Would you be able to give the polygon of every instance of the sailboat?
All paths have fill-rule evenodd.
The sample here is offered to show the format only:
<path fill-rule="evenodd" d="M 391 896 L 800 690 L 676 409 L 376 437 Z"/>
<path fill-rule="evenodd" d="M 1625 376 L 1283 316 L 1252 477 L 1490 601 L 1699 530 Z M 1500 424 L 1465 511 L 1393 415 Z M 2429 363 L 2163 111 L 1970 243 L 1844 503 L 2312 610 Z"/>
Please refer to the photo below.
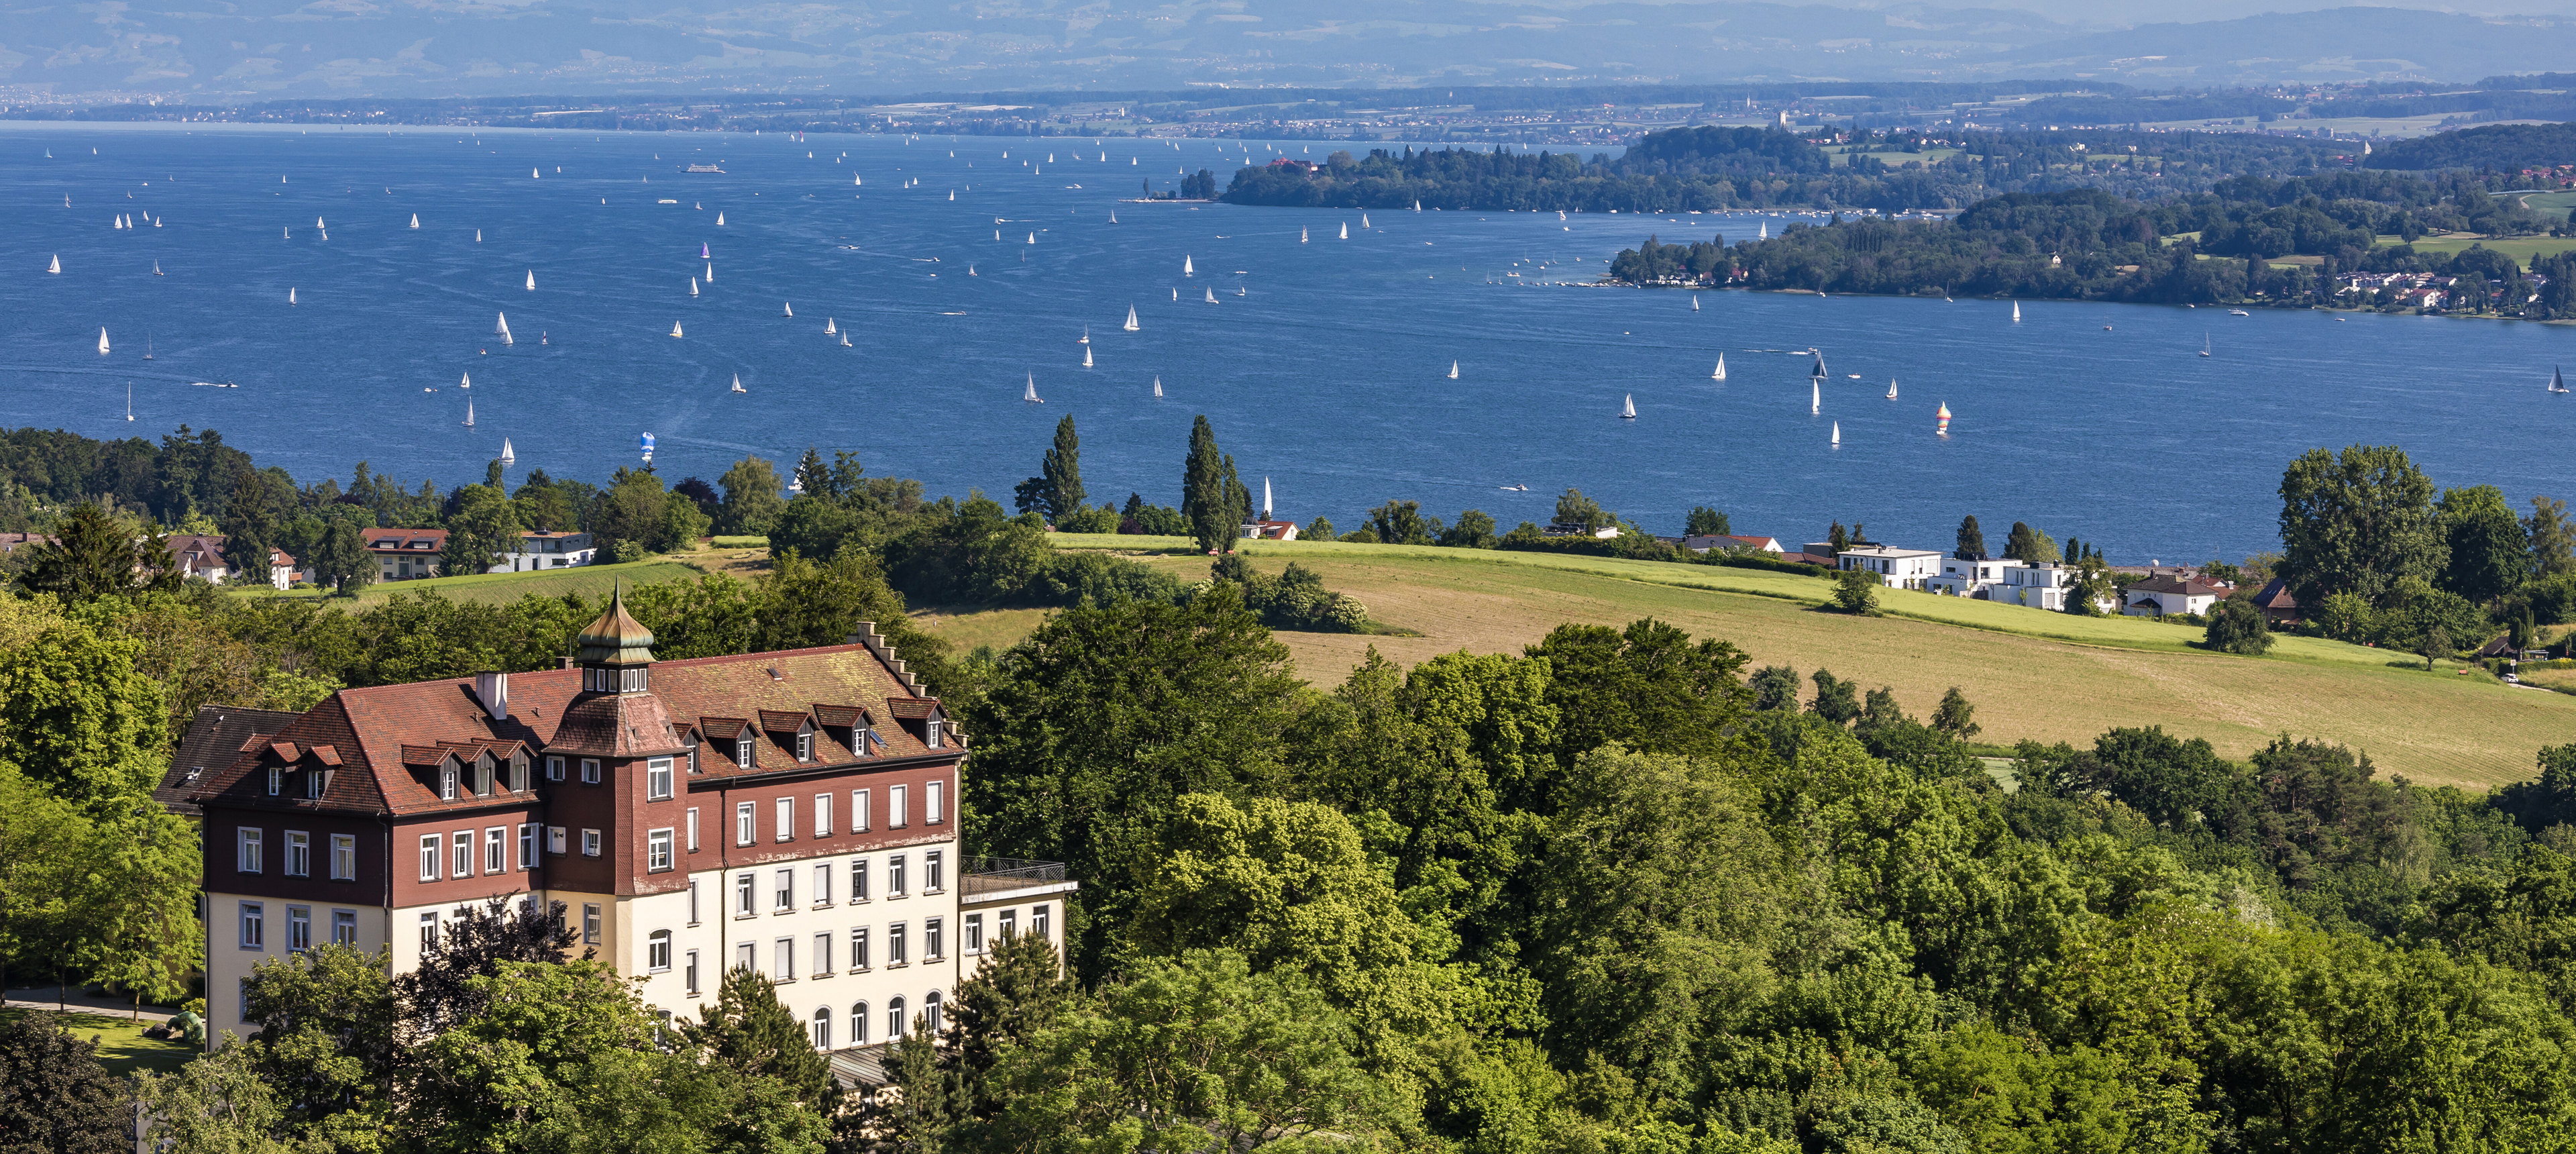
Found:
<path fill-rule="evenodd" d="M 841 335 L 840 347 L 854 347 L 849 339 L 846 329 Z"/>
<path fill-rule="evenodd" d="M 674 338 L 681 338 L 683 335 L 682 325 L 676 321 L 669 335 Z"/>
<path fill-rule="evenodd" d="M 1946 435 L 1948 425 L 1953 416 L 1944 403 L 1939 406 L 1936 416 L 1936 434 Z"/>
<path fill-rule="evenodd" d="M 1339 239 L 1348 240 L 1348 227 L 1347 222 L 1343 222 L 1340 227 Z"/>
<path fill-rule="evenodd" d="M 58 254 L 51 258 L 47 272 L 51 274 L 59 274 L 61 270 L 60 266 Z"/>
<path fill-rule="evenodd" d="M 1767 222 L 1763 222 L 1759 227 L 1757 239 L 1767 239 Z"/>
<path fill-rule="evenodd" d="M 1622 410 L 1619 415 L 1623 419 L 1632 420 L 1636 419 L 1636 412 L 1633 402 L 1633 394 L 1624 394 Z"/>
<path fill-rule="evenodd" d="M 1810 351 L 1813 355 L 1813 362 L 1810 376 L 1821 379 L 1830 376 L 1822 358 L 1820 350 L 1812 349 Z"/>
<path fill-rule="evenodd" d="M 950 202 L 954 202 L 955 198 L 955 190 L 949 190 L 948 199 Z M 1114 222 L 1114 213 L 1113 215 L 1113 224 Z"/>
<path fill-rule="evenodd" d="M 1219 303 L 1213 292 L 1212 285 L 1205 288 L 1205 297 L 1206 303 L 1215 304 Z"/>
<path fill-rule="evenodd" d="M 1194 276 L 1194 265 L 1190 256 L 1185 254 L 1184 265 L 1184 276 Z"/>
<path fill-rule="evenodd" d="M 497 460 L 506 468 L 515 463 L 515 455 L 509 438 L 505 437 L 504 446 Z"/>
<path fill-rule="evenodd" d="M 701 259 L 703 260 L 711 258 L 711 252 L 709 247 L 706 243 L 702 242 L 701 251 Z"/>
<path fill-rule="evenodd" d="M 1413 207 L 1413 211 L 1418 212 L 1422 211 L 1421 202 L 1418 199 L 1414 201 Z"/>
<path fill-rule="evenodd" d="M 2012 320 L 2017 323 L 2021 320 L 2021 311 L 2016 300 L 2012 307 Z"/>
<path fill-rule="evenodd" d="M 783 302 L 783 315 L 788 318 L 793 318 L 792 306 L 792 302 Z"/>
<path fill-rule="evenodd" d="M 1897 399 L 1898 395 L 1898 385 L 1896 379 L 1891 378 L 1890 386 L 1888 391 L 1885 395 L 1886 399 L 1893 400 Z"/>
<path fill-rule="evenodd" d="M 532 268 L 527 273 L 524 286 L 526 291 L 533 291 L 535 287 Z"/>
<path fill-rule="evenodd" d="M 716 222 L 716 226 L 723 226 L 725 222 L 723 213 L 720 209 L 718 220 Z"/>
<path fill-rule="evenodd" d="M 1035 393 L 1033 375 L 1030 374 L 1024 391 L 1023 402 L 1031 404 L 1041 404 L 1046 403 Z"/>
<path fill-rule="evenodd" d="M 1695 292 L 1691 300 L 1692 311 L 1701 311 L 1699 295 Z"/>
<path fill-rule="evenodd" d="M 1362 227 L 1364 230 L 1371 227 L 1367 215 L 1363 213 Z"/>
<path fill-rule="evenodd" d="M 496 313 L 496 325 L 495 334 L 501 337 L 502 341 L 505 345 L 513 345 L 514 341 L 507 325 L 505 313 Z"/>
<path fill-rule="evenodd" d="M 1301 226 L 1300 243 L 1309 243 L 1308 230 Z"/>
<path fill-rule="evenodd" d="M 420 224 L 416 212 L 410 219 L 409 228 L 416 230 L 420 228 Z"/>
<path fill-rule="evenodd" d="M 460 389 L 469 390 L 471 389 L 470 371 L 461 375 Z"/>
<path fill-rule="evenodd" d="M 1085 345 L 1083 351 L 1083 367 L 1088 368 L 1093 367 L 1093 359 L 1092 352 L 1088 345 Z"/>
<path fill-rule="evenodd" d="M 1088 346 L 1090 342 L 1088 334 L 1087 324 L 1083 328 L 1082 334 L 1077 343 Z"/>
<path fill-rule="evenodd" d="M 154 359 L 151 341 L 148 331 L 147 333 L 147 350 L 143 359 L 148 361 Z"/>
<path fill-rule="evenodd" d="M 711 261 L 706 264 L 702 279 L 707 283 L 712 283 L 713 278 Z"/>
<path fill-rule="evenodd" d="M 1831 439 L 1830 443 L 1833 447 L 1838 448 L 1840 443 L 1839 426 L 1838 422 L 1835 422 L 1832 427 Z"/>
<path fill-rule="evenodd" d="M 689 283 L 690 294 L 693 298 L 700 295 L 697 278 L 691 276 Z"/>
<path fill-rule="evenodd" d="M 1821 398 L 1820 387 L 1821 378 L 1812 378 L 1811 383 L 1811 415 L 1820 413 Z"/>
<path fill-rule="evenodd" d="M 748 393 L 740 381 L 738 373 L 733 375 L 730 392 L 738 394 Z"/>
<path fill-rule="evenodd" d="M 481 230 L 478 228 L 475 234 L 475 243 L 481 243 L 482 241 Z"/>
<path fill-rule="evenodd" d="M 979 276 L 979 275 L 974 264 L 970 263 L 968 276 L 975 277 Z"/>
<path fill-rule="evenodd" d="M 128 390 L 128 404 L 125 419 L 130 422 L 135 419 L 131 407 L 132 386 L 129 381 Z"/>
<path fill-rule="evenodd" d="M 2555 393 L 2564 394 L 2570 391 L 2563 381 L 2563 377 L 2558 368 L 2554 366 L 2552 379 L 2548 391 Z"/>
<path fill-rule="evenodd" d="M 166 275 L 155 260 L 154 265 L 153 275 L 160 276 Z"/>
<path fill-rule="evenodd" d="M 1160 398 L 1164 396 L 1163 390 L 1158 375 L 1154 378 L 1153 387 L 1153 397 Z"/>
<path fill-rule="evenodd" d="M 1172 300 L 1177 303 L 1177 289 L 1176 287 L 1171 290 L 1172 294 Z"/>
<path fill-rule="evenodd" d="M 1124 326 L 1125 331 L 1133 332 L 1140 331 L 1139 319 L 1135 309 L 1131 304 Z"/>
<path fill-rule="evenodd" d="M 472 401 L 469 397 L 469 402 L 468 411 L 463 422 L 464 427 L 472 428 L 475 423 Z"/>
<path fill-rule="evenodd" d="M 1034 235 L 1033 231 L 1028 234 L 1024 243 L 1028 245 L 1034 245 Z"/>
<path fill-rule="evenodd" d="M 1448 379 L 1454 380 L 1459 379 L 1459 362 L 1453 359 L 1453 364 L 1447 375 Z"/>
<path fill-rule="evenodd" d="M 2212 355 L 2209 336 L 2205 332 L 2204 341 L 2204 348 L 2199 355 L 2206 358 Z"/>
<path fill-rule="evenodd" d="M 327 226 L 324 222 L 323 218 L 317 216 L 316 227 L 317 230 L 327 231 Z"/>
<path fill-rule="evenodd" d="M 1113 224 L 1118 223 L 1114 209 L 1111 209 L 1109 216 L 1109 223 Z M 951 195 L 953 197 L 953 191 Z"/>
<path fill-rule="evenodd" d="M 296 290 L 290 286 L 290 305 L 292 306 L 297 304 Z"/>
<path fill-rule="evenodd" d="M 827 335 L 835 335 L 838 331 L 836 327 L 836 319 L 828 316 L 825 331 Z"/>

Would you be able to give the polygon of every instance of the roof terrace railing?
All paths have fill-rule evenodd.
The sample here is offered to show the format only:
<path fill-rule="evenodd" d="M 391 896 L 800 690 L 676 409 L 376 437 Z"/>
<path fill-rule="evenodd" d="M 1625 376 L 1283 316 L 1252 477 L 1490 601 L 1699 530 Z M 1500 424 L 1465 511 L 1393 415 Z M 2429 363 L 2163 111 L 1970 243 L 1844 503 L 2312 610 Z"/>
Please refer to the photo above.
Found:
<path fill-rule="evenodd" d="M 963 863 L 964 894 L 969 897 L 985 893 L 1002 892 L 1067 880 L 1064 863 L 978 856 L 966 858 Z"/>

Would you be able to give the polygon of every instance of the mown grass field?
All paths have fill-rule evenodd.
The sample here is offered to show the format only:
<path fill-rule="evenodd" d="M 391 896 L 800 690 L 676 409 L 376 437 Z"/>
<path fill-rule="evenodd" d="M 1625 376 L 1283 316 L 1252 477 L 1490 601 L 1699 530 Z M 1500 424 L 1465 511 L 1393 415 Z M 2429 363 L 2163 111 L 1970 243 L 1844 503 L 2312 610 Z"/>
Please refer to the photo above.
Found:
<path fill-rule="evenodd" d="M 382 602 L 399 593 L 435 592 L 455 600 L 491 604 L 512 602 L 529 593 L 552 597 L 575 591 L 587 597 L 605 594 L 617 580 L 638 584 L 696 577 L 699 569 L 670 559 L 651 559 L 627 564 L 585 566 L 558 570 L 449 577 L 374 583 L 362 591 L 353 603 L 361 607 Z M 321 590 L 298 590 L 283 594 L 254 589 L 237 593 L 243 596 L 325 597 Z M 337 604 L 350 605 L 350 599 L 334 599 Z"/>
<path fill-rule="evenodd" d="M 2511 256 L 2528 269 L 2535 256 L 2551 255 L 2576 249 L 2576 237 L 2527 236 L 2496 239 L 2465 235 L 2452 235 L 2439 237 L 2424 237 L 2412 243 L 2415 251 L 2455 254 L 2477 245 Z M 2378 239 L 2382 247 L 2405 243 L 2402 238 L 2394 235 L 2381 235 Z"/>
<path fill-rule="evenodd" d="M 99 1041 L 98 1058 L 110 1072 L 119 1076 L 141 1069 L 169 1074 L 200 1053 L 198 1048 L 176 1040 L 166 1041 L 145 1037 L 143 1031 L 164 1020 L 147 1012 L 138 1024 L 125 1017 L 76 1010 L 60 1016 L 66 1029 L 78 1039 Z M 0 1020 L 8 1020 L 32 1011 L 16 1008 L 0 1010 Z M 42 997 L 41 991 L 21 991 L 22 995 L 31 999 Z"/>
<path fill-rule="evenodd" d="M 2228 756 L 2244 757 L 2281 732 L 2336 741 L 2367 752 L 2381 769 L 2425 783 L 2482 787 L 2530 776 L 2537 747 L 2576 741 L 2576 697 L 2508 687 L 2449 662 L 2434 674 L 2400 654 L 2308 638 L 2283 637 L 2270 656 L 2252 660 L 2197 650 L 2200 630 L 2132 618 L 2083 618 L 1992 603 L 1889 590 L 1882 598 L 1887 617 L 1857 618 L 1820 611 L 1828 586 L 1815 578 L 1753 570 L 1534 554 L 1297 542 L 1247 545 L 1255 566 L 1274 572 L 1292 558 L 1320 573 L 1328 586 L 1363 599 L 1375 619 L 1421 636 L 1282 634 L 1305 678 L 1324 685 L 1339 681 L 1371 645 L 1405 664 L 1450 651 L 1515 652 L 1564 621 L 1618 624 L 1649 615 L 1744 648 L 1755 664 L 1790 664 L 1806 676 L 1821 666 L 1871 687 L 1890 685 L 1909 712 L 1924 714 L 1955 684 L 1977 705 L 1981 740 L 2007 744 L 2022 738 L 2083 743 L 2111 726 L 2162 725 L 2173 733 L 2206 738 Z M 919 614 L 924 626 L 967 647 L 1008 644 L 1044 620 L 1040 610 Z M 1059 547 L 1146 550 L 1134 559 L 1195 580 L 1208 564 L 1176 539 L 1058 535 Z"/>

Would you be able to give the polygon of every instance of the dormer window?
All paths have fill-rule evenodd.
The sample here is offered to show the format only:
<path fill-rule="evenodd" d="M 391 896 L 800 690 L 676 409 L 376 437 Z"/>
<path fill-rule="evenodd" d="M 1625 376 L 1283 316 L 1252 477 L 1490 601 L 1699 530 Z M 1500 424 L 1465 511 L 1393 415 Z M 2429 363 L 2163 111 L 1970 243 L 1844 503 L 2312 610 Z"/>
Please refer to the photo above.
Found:
<path fill-rule="evenodd" d="M 322 797 L 325 783 L 323 771 L 318 770 L 306 771 L 304 782 L 306 798 L 318 800 Z"/>
<path fill-rule="evenodd" d="M 510 763 L 509 788 L 512 792 L 525 792 L 529 789 L 528 774 L 528 758 L 523 752 L 512 756 Z"/>
<path fill-rule="evenodd" d="M 747 770 L 753 768 L 754 756 L 754 738 L 747 730 L 735 743 L 735 760 L 738 767 Z"/>
<path fill-rule="evenodd" d="M 452 761 L 441 766 L 438 793 L 441 800 L 456 800 L 458 786 L 457 769 Z"/>
<path fill-rule="evenodd" d="M 699 753 L 701 742 L 699 734 L 693 730 L 688 735 L 685 742 L 686 772 L 690 775 L 697 775 L 703 773 L 699 761 Z"/>
<path fill-rule="evenodd" d="M 270 766 L 267 771 L 267 795 L 272 796 L 279 796 L 282 792 L 283 766 Z"/>
<path fill-rule="evenodd" d="M 801 762 L 810 762 L 814 760 L 814 735 L 809 731 L 799 733 L 796 740 L 797 760 Z"/>
<path fill-rule="evenodd" d="M 492 795 L 494 786 L 494 769 L 489 760 L 480 760 L 476 763 L 474 792 L 477 797 L 488 797 Z"/>
<path fill-rule="evenodd" d="M 942 737 L 943 723 L 935 718 L 925 720 L 924 729 L 924 743 L 926 747 L 935 749 L 942 747 Z"/>

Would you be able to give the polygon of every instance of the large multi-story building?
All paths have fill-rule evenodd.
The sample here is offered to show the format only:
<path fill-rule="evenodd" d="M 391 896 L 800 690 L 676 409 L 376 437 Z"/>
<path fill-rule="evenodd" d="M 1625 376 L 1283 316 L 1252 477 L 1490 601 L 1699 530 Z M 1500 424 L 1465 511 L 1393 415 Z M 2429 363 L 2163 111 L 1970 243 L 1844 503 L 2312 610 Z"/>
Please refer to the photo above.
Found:
<path fill-rule="evenodd" d="M 938 1024 L 944 999 L 1000 936 L 1026 932 L 1061 941 L 1064 900 L 1076 887 L 1056 864 L 962 860 L 956 833 L 961 743 L 945 714 L 868 624 L 846 646 L 656 662 L 652 634 L 623 609 L 622 596 L 578 637 L 578 654 L 560 669 L 342 690 L 287 724 L 251 735 L 190 794 L 204 815 L 209 1035 L 243 1031 L 243 982 L 259 962 L 328 941 L 388 951 L 396 973 L 414 967 L 445 925 L 494 899 L 562 904 L 583 948 L 642 981 L 642 998 L 663 1013 L 685 1015 L 714 997 L 724 966 L 748 966 L 769 976 L 824 1050 L 881 1045 L 919 1016 Z"/>

